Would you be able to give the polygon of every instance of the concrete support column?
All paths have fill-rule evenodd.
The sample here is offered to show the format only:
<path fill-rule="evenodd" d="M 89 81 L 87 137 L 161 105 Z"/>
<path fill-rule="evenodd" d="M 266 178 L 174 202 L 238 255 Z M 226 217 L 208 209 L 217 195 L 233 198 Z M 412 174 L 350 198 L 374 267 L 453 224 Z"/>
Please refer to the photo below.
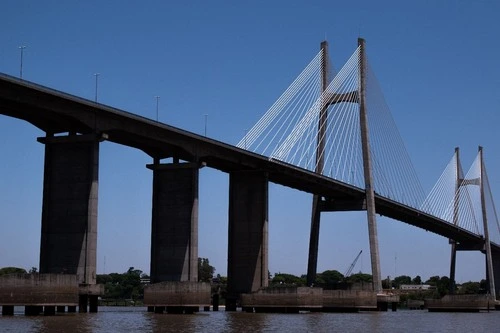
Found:
<path fill-rule="evenodd" d="M 494 251 L 492 251 L 492 263 L 493 271 L 494 283 L 496 290 L 496 295 L 500 295 L 500 252 Z"/>
<path fill-rule="evenodd" d="M 43 307 L 37 306 L 27 306 L 29 305 L 25 306 L 25 315 L 28 316 L 36 316 L 40 314 L 43 310 Z"/>
<path fill-rule="evenodd" d="M 87 313 L 88 311 L 88 295 L 84 294 L 83 295 L 79 295 L 79 313 Z"/>
<path fill-rule="evenodd" d="M 319 205 L 322 197 L 314 193 L 313 198 L 311 224 L 307 274 L 307 285 L 312 286 L 316 277 L 319 239 L 321 212 Z M 326 142 L 325 137 L 327 127 L 328 113 L 328 103 L 322 107 L 319 115 L 316 154 L 316 163 L 315 172 L 319 174 L 323 173 L 325 154 L 324 155 Z M 324 92 L 327 88 L 329 84 L 329 79 L 328 75 L 329 71 L 329 66 L 328 45 L 327 41 L 322 41 L 320 48 L 323 55 L 321 62 L 321 92 Z"/>
<path fill-rule="evenodd" d="M 458 225 L 458 217 L 460 197 L 460 193 L 459 189 L 462 181 L 461 169 L 459 149 L 460 148 L 456 147 L 454 156 L 456 161 L 455 176 L 455 192 L 456 194 L 454 198 L 453 221 L 454 225 Z M 454 295 L 455 291 L 456 281 L 455 282 L 456 260 L 456 242 L 450 239 L 451 249 L 450 272 L 450 282 L 449 293 Z"/>
<path fill-rule="evenodd" d="M 45 145 L 44 184 L 43 191 L 42 217 L 40 259 L 40 273 L 51 273 L 76 274 L 78 283 L 83 284 L 96 284 L 97 215 L 99 142 L 95 135 L 71 135 L 62 137 L 47 137 L 37 139 Z"/>
<path fill-rule="evenodd" d="M 92 313 L 97 313 L 98 311 L 98 296 L 96 295 L 89 295 L 89 312 Z"/>
<path fill-rule="evenodd" d="M 456 283 L 455 281 L 456 261 L 456 242 L 452 240 L 450 240 L 451 246 L 451 251 L 450 270 L 450 274 L 449 278 L 450 280 L 449 293 L 454 295 L 455 291 L 455 287 Z"/>
<path fill-rule="evenodd" d="M 483 174 L 485 170 L 484 168 L 483 155 L 483 151 L 481 145 L 479 148 L 480 166 L 481 166 L 480 183 L 481 204 L 483 220 L 483 229 L 485 242 L 486 258 L 486 273 L 488 285 L 488 291 L 492 298 L 496 300 L 496 291 L 494 273 L 492 254 L 488 225 L 485 195 L 484 182 Z"/>
<path fill-rule="evenodd" d="M 239 171 L 230 173 L 228 255 L 228 294 L 235 295 L 256 291 L 260 288 L 268 286 L 268 178 L 266 174 L 258 171 Z"/>
<path fill-rule="evenodd" d="M 154 308 L 154 313 L 159 314 L 163 314 L 166 309 L 165 306 L 157 306 L 155 307 Z"/>
<path fill-rule="evenodd" d="M 317 268 L 318 253 L 320 228 L 321 210 L 319 206 L 319 202 L 321 201 L 321 197 L 318 195 L 313 195 L 312 213 L 311 222 L 310 238 L 309 247 L 308 261 L 307 278 L 307 286 L 312 286 L 316 278 Z"/>
<path fill-rule="evenodd" d="M 56 314 L 56 307 L 54 306 L 44 306 L 44 311 L 43 311 L 45 316 L 52 316 Z"/>
<path fill-rule="evenodd" d="M 213 312 L 214 311 L 218 311 L 219 309 L 219 294 L 214 294 L 212 297 Z"/>
<path fill-rule="evenodd" d="M 365 42 L 362 38 L 358 38 L 358 45 L 360 48 L 359 59 L 360 63 L 359 76 L 359 97 L 360 119 L 361 140 L 363 160 L 366 199 L 366 203 L 371 262 L 373 282 L 373 288 L 376 293 L 382 291 L 382 282 L 381 275 L 377 225 L 376 218 L 375 195 L 374 183 L 372 173 L 371 155 L 370 151 L 369 130 L 366 103 L 366 72 L 367 66 L 365 54 Z"/>
<path fill-rule="evenodd" d="M 172 164 L 157 164 L 147 165 L 153 172 L 152 225 L 151 252 L 151 264 L 150 269 L 151 283 L 156 283 L 164 281 L 185 281 L 198 282 L 198 189 L 199 165 L 192 163 L 174 163 Z"/>
<path fill-rule="evenodd" d="M 8 305 L 3 305 L 2 308 L 2 315 L 5 316 L 13 316 L 14 314 L 14 306 Z"/>

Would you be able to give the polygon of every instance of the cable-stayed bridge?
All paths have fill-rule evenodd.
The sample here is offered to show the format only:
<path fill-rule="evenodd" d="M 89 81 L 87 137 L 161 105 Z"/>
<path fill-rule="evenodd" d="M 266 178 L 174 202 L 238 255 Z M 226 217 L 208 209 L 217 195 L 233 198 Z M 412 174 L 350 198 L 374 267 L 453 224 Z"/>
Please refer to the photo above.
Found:
<path fill-rule="evenodd" d="M 430 194 L 425 195 L 373 71 L 365 54 L 364 41 L 360 39 L 358 47 L 339 71 L 333 74 L 329 62 L 327 43 L 323 42 L 318 53 L 279 98 L 241 140 L 237 146 L 266 156 L 275 163 L 287 163 L 320 174 L 365 191 L 366 196 L 355 200 L 345 197 L 314 197 L 308 277 L 308 283 L 313 283 L 316 270 L 320 212 L 327 210 L 368 210 L 368 216 L 373 272 L 379 272 L 375 212 L 397 218 L 390 213 L 381 211 L 375 201 L 391 200 L 424 214 L 428 214 L 441 220 L 437 224 L 448 223 L 455 227 L 492 241 L 496 245 L 500 244 L 500 229 L 482 155 L 482 147 L 468 173 L 464 177 L 458 156 L 458 150 Z M 457 247 L 453 244 L 453 258 Z M 454 276 L 454 266 L 451 271 Z"/>
<path fill-rule="evenodd" d="M 198 169 L 207 166 L 229 173 L 228 289 L 234 295 L 251 292 L 268 285 L 268 181 L 313 194 L 308 274 L 308 283 L 315 279 L 320 217 L 322 212 L 367 210 L 374 290 L 381 291 L 376 214 L 383 215 L 450 238 L 452 244 L 450 274 L 453 281 L 455 253 L 459 250 L 478 250 L 486 252 L 490 293 L 494 295 L 500 286 L 500 233 L 481 148 L 469 172 L 464 175 L 457 152 L 430 194 L 424 194 L 405 148 L 366 56 L 364 41 L 360 39 L 358 47 L 344 66 L 336 74 L 331 70 L 328 59 L 327 43 L 323 43 L 320 51 L 287 90 L 236 146 L 224 143 L 108 106 L 5 75 L 0 75 L 0 114 L 24 120 L 43 130 L 47 136 L 37 139 L 45 145 L 44 182 L 40 263 L 40 273 L 59 273 L 62 269 L 77 276 L 80 283 L 87 285 L 95 284 L 97 221 L 99 143 L 104 140 L 142 150 L 153 159 L 147 167 L 153 171 L 151 282 L 174 281 L 197 281 L 198 203 Z"/>

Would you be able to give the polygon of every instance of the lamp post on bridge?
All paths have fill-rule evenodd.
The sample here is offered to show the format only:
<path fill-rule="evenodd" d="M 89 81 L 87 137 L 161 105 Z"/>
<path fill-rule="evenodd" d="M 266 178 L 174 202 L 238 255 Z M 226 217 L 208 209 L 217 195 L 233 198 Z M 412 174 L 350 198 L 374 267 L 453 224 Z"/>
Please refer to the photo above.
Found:
<path fill-rule="evenodd" d="M 156 120 L 158 123 L 159 119 L 159 102 L 160 96 L 155 96 L 156 100 Z"/>
<path fill-rule="evenodd" d="M 204 135 L 206 138 L 207 134 L 207 124 L 208 114 L 204 114 Z"/>
<path fill-rule="evenodd" d="M 22 81 L 23 77 L 23 57 L 24 49 L 27 47 L 23 45 L 21 46 L 19 46 L 20 52 L 20 78 Z"/>
<path fill-rule="evenodd" d="M 98 98 L 98 78 L 100 74 L 101 73 L 96 73 L 94 74 L 95 78 L 95 101 L 97 104 Z"/>

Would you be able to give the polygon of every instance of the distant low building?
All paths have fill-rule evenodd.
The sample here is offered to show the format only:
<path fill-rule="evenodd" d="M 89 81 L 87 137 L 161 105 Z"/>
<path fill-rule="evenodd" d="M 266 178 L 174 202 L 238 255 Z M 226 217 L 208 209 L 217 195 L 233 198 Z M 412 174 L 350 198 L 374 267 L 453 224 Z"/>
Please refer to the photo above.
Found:
<path fill-rule="evenodd" d="M 432 289 L 432 286 L 427 284 L 414 284 L 416 285 L 410 284 L 404 284 L 400 285 L 400 287 L 401 290 L 413 290 L 417 291 L 422 290 L 427 290 Z"/>

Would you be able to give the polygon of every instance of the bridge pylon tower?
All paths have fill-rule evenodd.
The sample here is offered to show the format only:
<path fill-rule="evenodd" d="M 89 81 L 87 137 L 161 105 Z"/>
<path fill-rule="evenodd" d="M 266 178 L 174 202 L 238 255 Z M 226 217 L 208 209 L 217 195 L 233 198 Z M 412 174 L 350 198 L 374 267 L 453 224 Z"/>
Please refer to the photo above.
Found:
<path fill-rule="evenodd" d="M 451 249 L 450 272 L 450 289 L 449 291 L 452 295 L 455 291 L 455 284 L 456 252 L 460 250 L 464 251 L 471 250 L 479 250 L 485 253 L 486 278 L 488 291 L 492 298 L 496 300 L 496 285 L 495 276 L 498 282 L 500 278 L 500 271 L 498 265 L 500 255 L 492 253 L 490 238 L 489 234 L 488 219 L 486 206 L 485 189 L 485 169 L 483 155 L 483 149 L 480 145 L 478 148 L 479 158 L 479 177 L 468 179 L 464 177 L 461 168 L 459 154 L 459 147 L 455 148 L 456 172 L 455 194 L 453 204 L 453 224 L 458 226 L 459 220 L 460 194 L 460 188 L 465 186 L 472 185 L 479 186 L 481 210 L 484 236 L 484 242 L 480 247 L 457 243 L 456 241 L 450 239 Z M 496 265 L 494 267 L 494 261 Z"/>
<path fill-rule="evenodd" d="M 324 165 L 325 135 L 329 106 L 339 102 L 359 103 L 359 111 L 363 167 L 364 171 L 365 195 L 363 202 L 347 202 L 337 198 L 343 208 L 335 207 L 329 207 L 328 200 L 316 194 L 313 197 L 307 279 L 307 284 L 312 285 L 316 277 L 321 211 L 348 210 L 366 210 L 367 214 L 371 261 L 374 291 L 378 292 L 382 290 L 382 284 L 376 218 L 374 185 L 372 171 L 366 101 L 366 77 L 367 65 L 365 51 L 365 40 L 359 37 L 358 41 L 359 53 L 359 82 L 357 92 L 348 98 L 344 95 L 331 96 L 325 92 L 329 83 L 328 72 L 328 43 L 325 41 L 320 44 L 323 55 L 321 66 L 321 80 L 322 98 L 329 100 L 331 102 L 324 103 L 319 115 L 318 134 L 316 150 L 316 165 L 315 172 L 322 174 Z"/>
<path fill-rule="evenodd" d="M 484 172 L 485 172 L 483 156 L 483 149 L 480 145 L 478 148 L 479 152 L 480 162 L 480 185 L 481 207 L 483 219 L 484 236 L 485 240 L 486 262 L 486 275 L 488 283 L 489 293 L 492 298 L 496 300 L 496 294 L 494 272 L 491 245 L 489 234 L 488 222 L 487 217 L 485 197 L 484 178 Z"/>
<path fill-rule="evenodd" d="M 459 190 L 462 178 L 463 177 L 461 167 L 459 153 L 459 147 L 456 147 L 455 150 L 456 174 L 455 187 L 455 195 L 453 203 L 453 224 L 458 226 L 458 222 L 459 194 L 460 196 Z M 450 274 L 450 280 L 449 293 L 454 295 L 456 284 L 455 278 L 456 262 L 456 258 L 457 246 L 456 241 L 451 239 L 449 240 L 451 247 Z"/>
<path fill-rule="evenodd" d="M 313 197 L 312 208 L 311 225 L 308 260 L 307 283 L 308 286 L 313 285 L 316 277 L 317 269 L 320 224 L 321 210 L 320 204 L 322 200 L 321 196 L 314 193 Z M 328 105 L 327 103 L 320 111 L 318 127 L 318 133 L 316 153 L 316 162 L 315 173 L 322 173 L 324 162 L 324 155 L 325 145 L 324 136 L 326 129 L 326 124 L 328 116 Z M 328 41 L 323 41 L 320 47 L 322 52 L 321 69 L 321 88 L 322 94 L 326 89 L 329 82 L 328 73 L 329 69 L 328 56 Z"/>

